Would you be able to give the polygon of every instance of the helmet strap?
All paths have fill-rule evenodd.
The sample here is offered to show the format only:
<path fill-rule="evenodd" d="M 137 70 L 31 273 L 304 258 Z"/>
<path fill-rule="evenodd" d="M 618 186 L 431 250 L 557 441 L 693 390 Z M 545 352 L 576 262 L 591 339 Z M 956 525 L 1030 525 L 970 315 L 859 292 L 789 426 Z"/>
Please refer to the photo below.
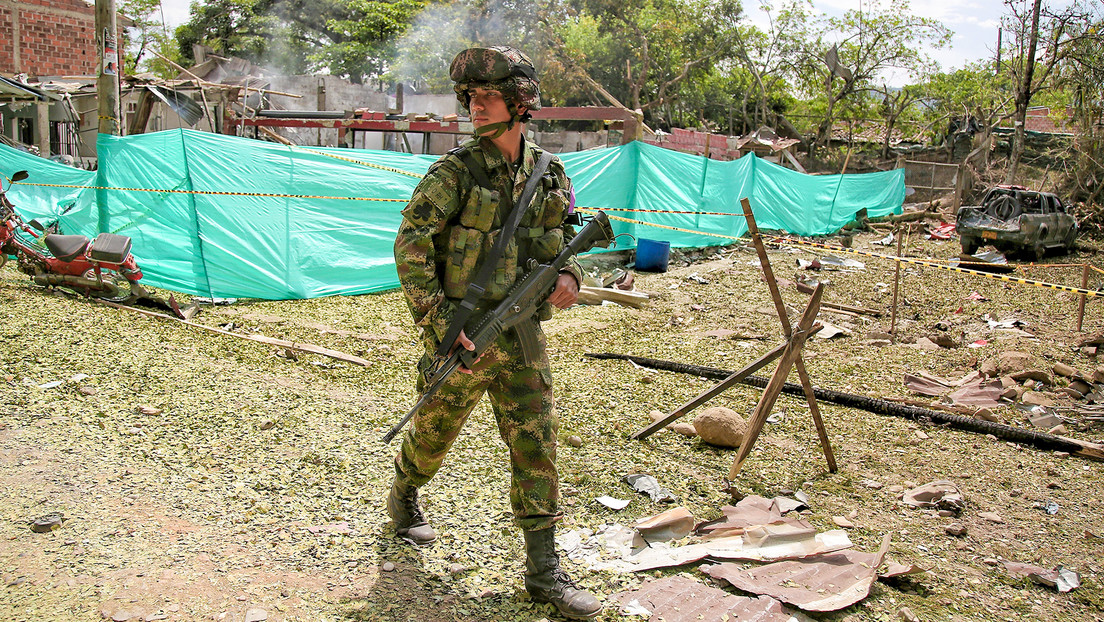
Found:
<path fill-rule="evenodd" d="M 475 133 L 476 137 L 483 138 L 495 139 L 512 129 L 520 120 L 517 104 L 512 101 L 508 105 L 508 110 L 511 114 L 511 119 L 507 122 L 500 122 L 487 125 L 475 129 Z"/>

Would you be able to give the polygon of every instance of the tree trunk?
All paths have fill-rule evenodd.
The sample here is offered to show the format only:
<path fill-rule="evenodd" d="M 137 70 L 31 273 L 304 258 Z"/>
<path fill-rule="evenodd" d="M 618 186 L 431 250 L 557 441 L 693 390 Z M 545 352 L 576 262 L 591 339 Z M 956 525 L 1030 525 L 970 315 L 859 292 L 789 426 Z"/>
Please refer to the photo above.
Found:
<path fill-rule="evenodd" d="M 1024 62 L 1022 78 L 1016 89 L 1013 141 L 1008 169 L 1005 179 L 1006 184 L 1013 183 L 1018 172 L 1018 168 L 1024 152 L 1025 128 L 1027 112 L 1033 93 L 1032 83 L 1034 74 L 1036 47 L 1038 43 L 1039 20 L 1042 0 L 1034 0 L 1032 19 L 1028 42 L 1027 57 Z"/>

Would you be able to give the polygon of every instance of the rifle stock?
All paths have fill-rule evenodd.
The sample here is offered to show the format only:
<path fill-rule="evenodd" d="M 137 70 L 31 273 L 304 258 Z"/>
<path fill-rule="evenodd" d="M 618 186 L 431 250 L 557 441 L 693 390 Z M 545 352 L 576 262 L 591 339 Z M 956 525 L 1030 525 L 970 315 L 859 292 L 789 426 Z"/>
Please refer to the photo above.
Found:
<path fill-rule="evenodd" d="M 463 364 L 470 368 L 503 331 L 513 328 L 517 335 L 525 363 L 532 364 L 539 354 L 538 325 L 535 317 L 539 307 L 553 291 L 560 271 L 574 255 L 597 246 L 607 247 L 614 237 L 608 217 L 599 210 L 557 256 L 549 264 L 541 264 L 530 258 L 527 273 L 515 283 L 506 297 L 491 311 L 483 315 L 470 331 L 464 332 L 473 343 L 474 350 L 459 348 L 440 362 L 432 376 L 427 377 L 428 387 L 416 404 L 383 438 L 383 443 L 389 443 L 405 425 L 440 388 L 448 377 Z"/>

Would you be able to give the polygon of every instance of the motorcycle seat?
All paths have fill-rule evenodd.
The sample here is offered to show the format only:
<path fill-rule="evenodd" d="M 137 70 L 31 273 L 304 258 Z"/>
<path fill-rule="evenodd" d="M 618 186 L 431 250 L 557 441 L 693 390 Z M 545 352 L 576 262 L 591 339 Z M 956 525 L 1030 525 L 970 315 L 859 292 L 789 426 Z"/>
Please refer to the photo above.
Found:
<path fill-rule="evenodd" d="M 45 238 L 45 243 L 47 247 L 54 256 L 61 261 L 68 262 L 72 261 L 83 254 L 89 243 L 89 239 L 83 235 L 71 235 L 47 234 Z"/>

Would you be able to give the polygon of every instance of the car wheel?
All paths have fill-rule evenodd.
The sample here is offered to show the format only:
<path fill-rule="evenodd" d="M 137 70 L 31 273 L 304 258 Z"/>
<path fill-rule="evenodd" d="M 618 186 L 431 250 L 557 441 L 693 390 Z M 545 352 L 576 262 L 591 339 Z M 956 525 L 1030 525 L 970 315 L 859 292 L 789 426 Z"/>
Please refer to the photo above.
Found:
<path fill-rule="evenodd" d="M 979 247 L 979 243 L 976 239 L 967 237 L 961 237 L 961 246 L 963 254 L 970 255 L 974 255 L 977 251 Z"/>
<path fill-rule="evenodd" d="M 1031 250 L 1031 254 L 1036 262 L 1041 262 L 1046 254 L 1046 248 L 1040 241 L 1032 246 Z"/>
<path fill-rule="evenodd" d="M 1004 195 L 994 199 L 986 208 L 986 212 L 992 216 L 1000 220 L 1007 220 L 1019 215 L 1022 213 L 1022 208 L 1019 202 L 1015 197 L 1008 195 Z"/>

